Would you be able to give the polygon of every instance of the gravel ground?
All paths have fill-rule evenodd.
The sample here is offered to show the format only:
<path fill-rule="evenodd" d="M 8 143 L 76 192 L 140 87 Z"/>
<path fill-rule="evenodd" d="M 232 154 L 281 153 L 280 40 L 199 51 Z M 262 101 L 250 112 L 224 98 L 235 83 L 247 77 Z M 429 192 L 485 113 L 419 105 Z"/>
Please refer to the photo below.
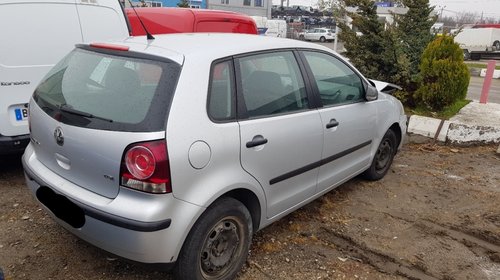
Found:
<path fill-rule="evenodd" d="M 270 226 L 255 234 L 248 262 L 240 274 L 238 279 L 500 279 L 500 156 L 495 154 L 496 146 L 460 148 L 422 144 L 409 144 L 398 154 L 388 175 L 380 181 L 369 182 L 356 178 Z M 25 186 L 19 156 L 0 157 L 0 267 L 8 280 L 17 279 L 173 279 L 168 273 L 117 258 L 76 238 L 54 222 L 32 198 Z"/>

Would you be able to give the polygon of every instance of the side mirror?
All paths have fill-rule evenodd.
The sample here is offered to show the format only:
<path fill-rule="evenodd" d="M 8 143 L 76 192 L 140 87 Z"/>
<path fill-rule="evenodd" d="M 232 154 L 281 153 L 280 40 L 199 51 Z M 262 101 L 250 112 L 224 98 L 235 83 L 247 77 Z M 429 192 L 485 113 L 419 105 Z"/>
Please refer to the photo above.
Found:
<path fill-rule="evenodd" d="M 368 85 L 366 92 L 366 93 L 365 97 L 367 101 L 373 101 L 378 99 L 378 92 L 377 88 L 371 85 Z"/>

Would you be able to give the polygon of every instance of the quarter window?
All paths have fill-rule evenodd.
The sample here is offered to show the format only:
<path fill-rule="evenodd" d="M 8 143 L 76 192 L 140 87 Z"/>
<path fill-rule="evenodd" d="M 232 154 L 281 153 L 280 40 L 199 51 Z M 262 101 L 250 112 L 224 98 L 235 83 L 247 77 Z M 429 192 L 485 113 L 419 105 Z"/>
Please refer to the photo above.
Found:
<path fill-rule="evenodd" d="M 361 79 L 354 71 L 341 61 L 327 54 L 314 52 L 304 52 L 305 57 L 311 69 L 318 88 L 321 100 L 324 106 L 328 106 L 335 105 L 353 103 L 359 102 L 364 100 L 364 87 Z"/>
<path fill-rule="evenodd" d="M 234 119 L 235 113 L 235 102 L 233 92 L 233 83 L 232 64 L 228 61 L 216 64 L 212 67 L 211 76 L 208 105 L 208 111 L 209 115 L 213 120 L 220 121 L 224 121 Z"/>
<path fill-rule="evenodd" d="M 241 84 L 243 97 L 249 117 L 256 117 L 287 113 L 303 110 L 308 108 L 308 101 L 304 84 L 296 59 L 292 52 L 281 52 L 277 53 L 272 53 L 256 55 L 245 57 L 238 60 L 239 69 L 241 74 Z"/>

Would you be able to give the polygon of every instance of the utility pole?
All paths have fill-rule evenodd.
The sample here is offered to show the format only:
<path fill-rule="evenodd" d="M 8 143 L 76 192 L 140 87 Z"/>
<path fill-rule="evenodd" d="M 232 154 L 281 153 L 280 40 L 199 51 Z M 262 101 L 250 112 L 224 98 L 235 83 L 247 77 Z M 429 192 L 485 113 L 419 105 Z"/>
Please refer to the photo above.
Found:
<path fill-rule="evenodd" d="M 442 6 L 441 9 L 439 16 L 439 17 L 442 22 L 443 18 L 443 12 L 445 7 L 446 9 L 446 6 Z"/>

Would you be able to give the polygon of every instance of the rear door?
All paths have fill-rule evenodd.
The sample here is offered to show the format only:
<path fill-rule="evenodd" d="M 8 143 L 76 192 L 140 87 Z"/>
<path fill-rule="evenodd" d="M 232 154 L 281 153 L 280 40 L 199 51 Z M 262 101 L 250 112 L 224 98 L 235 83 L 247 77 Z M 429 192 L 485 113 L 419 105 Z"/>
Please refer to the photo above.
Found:
<path fill-rule="evenodd" d="M 80 20 L 81 28 L 83 35 L 83 40 L 86 42 L 93 42 L 114 39 L 124 39 L 129 36 L 129 32 L 124 13 L 118 0 L 109 0 L 87 1 L 77 0 L 78 13 Z"/>
<path fill-rule="evenodd" d="M 265 191 L 268 209 L 267 217 L 271 218 L 294 206 L 315 194 L 318 171 L 317 164 L 321 158 L 323 135 L 320 116 L 317 110 L 310 110 L 310 99 L 307 95 L 305 84 L 293 51 L 280 51 L 246 56 L 238 58 L 235 62 L 238 82 L 238 100 L 239 120 L 241 139 L 241 163 L 244 169 L 258 180 Z"/>
<path fill-rule="evenodd" d="M 337 185 L 368 167 L 370 163 L 372 145 L 376 130 L 377 118 L 375 102 L 366 102 L 363 78 L 349 66 L 331 54 L 311 51 L 304 51 L 302 53 L 315 83 L 313 87 L 320 98 L 323 107 L 319 109 L 324 135 L 324 140 L 322 162 L 318 179 L 318 192 L 323 191 L 333 185 Z"/>
<path fill-rule="evenodd" d="M 0 135 L 9 136 L 29 134 L 28 126 L 27 103 L 35 88 L 46 73 L 66 54 L 74 48 L 74 44 L 82 41 L 76 6 L 74 2 L 61 3 L 8 1 L 11 3 L 1 2 L 0 3 L 0 26 L 2 26 L 2 38 L 0 42 Z"/>

